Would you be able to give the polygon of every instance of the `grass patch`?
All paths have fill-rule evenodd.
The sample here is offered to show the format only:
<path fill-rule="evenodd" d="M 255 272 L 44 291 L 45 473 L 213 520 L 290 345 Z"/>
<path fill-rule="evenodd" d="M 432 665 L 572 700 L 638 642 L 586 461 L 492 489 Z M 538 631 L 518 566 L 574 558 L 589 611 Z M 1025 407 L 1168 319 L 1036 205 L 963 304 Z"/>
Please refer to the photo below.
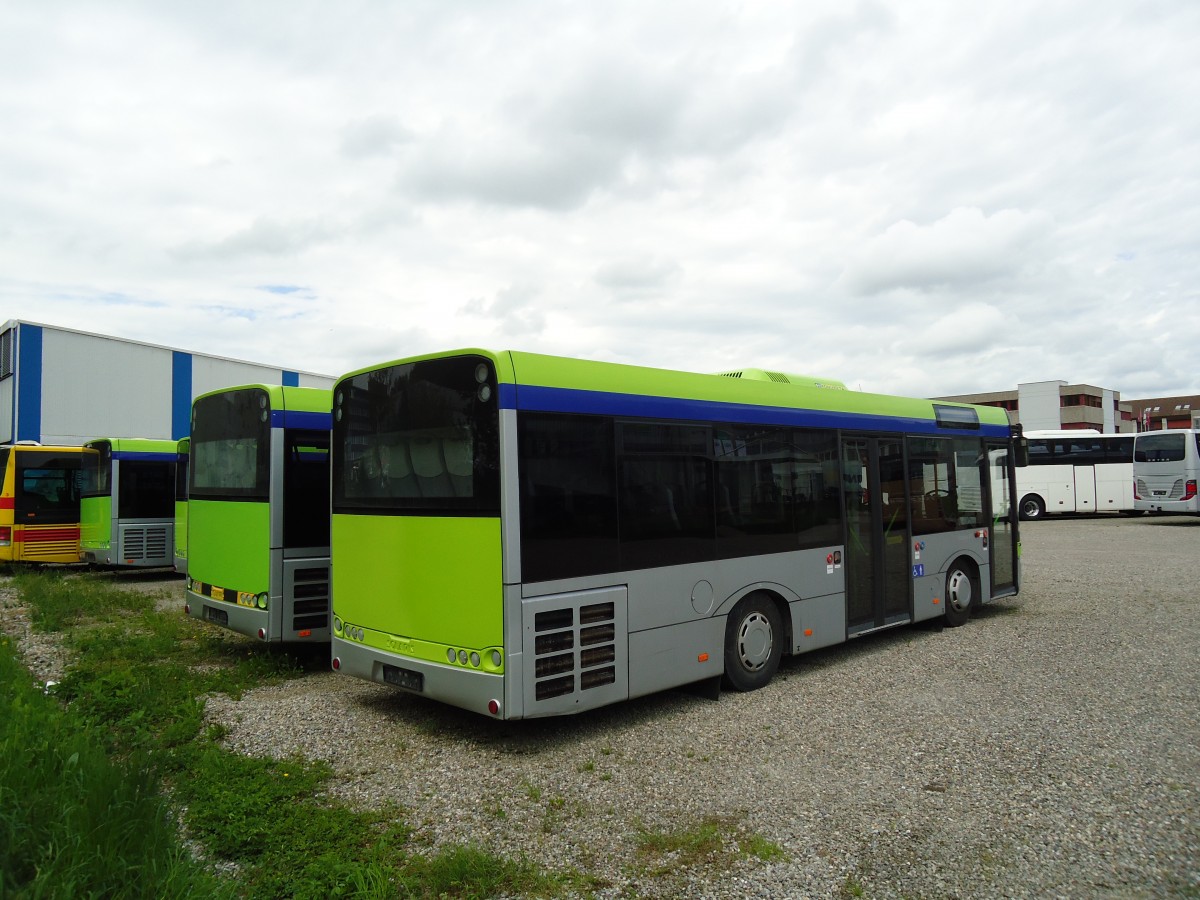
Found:
<path fill-rule="evenodd" d="M 106 753 L 95 727 L 35 687 L 8 640 L 0 636 L 0 897 L 156 897 L 221 896 L 229 893 L 195 863 L 182 847 L 167 804 L 159 791 L 153 760 L 137 754 L 115 763 Z"/>
<path fill-rule="evenodd" d="M 738 818 L 726 816 L 710 816 L 693 825 L 667 832 L 641 831 L 637 845 L 637 859 L 647 873 L 656 876 L 665 875 L 679 868 L 715 867 L 724 869 L 740 858 L 752 856 L 765 861 L 783 859 L 786 855 L 779 846 L 746 829 Z"/>
<path fill-rule="evenodd" d="M 56 570 L 37 570 L 14 568 L 11 583 L 31 609 L 31 623 L 34 629 L 43 632 L 58 632 L 83 621 L 107 618 L 115 613 L 140 613 L 153 610 L 156 600 L 151 594 L 126 590 L 106 582 L 70 574 L 65 576 Z"/>
<path fill-rule="evenodd" d="M 0 896 L 17 898 L 100 897 L 225 897 L 254 898 L 547 896 L 587 882 L 580 875 L 548 873 L 530 862 L 505 860 L 476 847 L 453 847 L 431 855 L 414 854 L 407 844 L 411 830 L 399 808 L 362 812 L 341 807 L 327 796 L 328 767 L 304 760 L 243 757 L 220 748 L 221 728 L 203 726 L 203 695 L 219 691 L 236 697 L 247 688 L 303 674 L 309 661 L 289 653 L 270 650 L 173 612 L 158 611 L 152 594 L 122 590 L 90 578 L 21 572 L 12 579 L 39 630 L 61 632 L 74 661 L 50 697 L 35 687 L 6 639 L 0 638 Z M 233 863 L 237 876 L 216 875 L 202 867 L 184 847 L 177 825 L 179 818 L 207 861 Z"/>

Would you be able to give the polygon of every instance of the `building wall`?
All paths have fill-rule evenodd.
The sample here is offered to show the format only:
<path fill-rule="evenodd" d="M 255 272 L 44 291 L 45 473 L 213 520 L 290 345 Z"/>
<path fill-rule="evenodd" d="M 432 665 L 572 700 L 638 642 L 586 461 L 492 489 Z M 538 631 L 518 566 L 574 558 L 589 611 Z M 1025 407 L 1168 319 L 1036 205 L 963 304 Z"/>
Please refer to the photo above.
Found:
<path fill-rule="evenodd" d="M 31 323 L 11 321 L 0 330 L 13 330 L 12 374 L 0 379 L 0 442 L 23 440 L 78 445 L 97 437 L 138 437 L 177 439 L 189 434 L 191 402 L 199 393 L 239 384 L 256 383 L 332 387 L 333 377 L 295 371 Z"/>
<path fill-rule="evenodd" d="M 124 437 L 171 438 L 171 419 L 172 360 L 171 351 L 161 348 L 112 340 L 82 333 L 44 329 L 42 367 L 40 375 L 41 408 L 40 439 L 44 443 L 81 444 L 92 438 L 109 436 Z M 19 374 L 23 381 L 37 374 L 24 368 Z M 22 328 L 22 341 L 26 339 L 27 326 Z"/>
<path fill-rule="evenodd" d="M 1056 430 L 1063 427 L 1060 388 L 1067 383 L 1060 381 L 1018 384 L 1019 406 L 1019 417 L 1025 431 L 1044 430 Z"/>

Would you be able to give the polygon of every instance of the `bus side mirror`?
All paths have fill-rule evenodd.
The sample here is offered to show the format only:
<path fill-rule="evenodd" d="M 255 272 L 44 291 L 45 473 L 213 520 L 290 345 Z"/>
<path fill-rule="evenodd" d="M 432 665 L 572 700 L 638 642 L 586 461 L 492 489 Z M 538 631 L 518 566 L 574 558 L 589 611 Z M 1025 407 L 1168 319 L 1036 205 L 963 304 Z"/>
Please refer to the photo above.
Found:
<path fill-rule="evenodd" d="M 1028 439 L 1024 436 L 1022 426 L 1018 424 L 1011 427 L 1011 435 L 1013 439 L 1015 454 L 1014 462 L 1016 467 L 1026 467 L 1029 463 L 1029 456 Z"/>

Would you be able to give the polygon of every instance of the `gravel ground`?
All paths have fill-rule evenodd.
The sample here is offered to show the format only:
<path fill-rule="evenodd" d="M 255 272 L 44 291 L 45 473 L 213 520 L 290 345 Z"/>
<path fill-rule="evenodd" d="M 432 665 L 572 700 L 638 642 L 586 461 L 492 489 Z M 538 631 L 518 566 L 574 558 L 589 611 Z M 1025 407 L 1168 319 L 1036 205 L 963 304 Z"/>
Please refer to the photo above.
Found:
<path fill-rule="evenodd" d="M 1021 596 L 987 607 L 963 629 L 900 628 L 786 662 L 771 686 L 750 694 L 724 694 L 715 702 L 677 691 L 559 720 L 500 723 L 332 673 L 317 673 L 234 700 L 210 698 L 209 718 L 228 727 L 228 745 L 239 752 L 321 758 L 336 771 L 332 792 L 353 805 L 400 803 L 422 846 L 469 842 L 554 868 L 575 867 L 603 879 L 600 897 L 1093 897 L 1200 896 L 1200 675 L 1200 630 L 1194 576 L 1200 548 L 1200 519 L 1095 517 L 1026 523 Z M 731 852 L 700 865 L 638 852 L 640 835 L 692 828 L 713 816 L 729 831 Z M 752 833 L 782 848 L 783 857 L 772 861 L 734 852 Z"/>

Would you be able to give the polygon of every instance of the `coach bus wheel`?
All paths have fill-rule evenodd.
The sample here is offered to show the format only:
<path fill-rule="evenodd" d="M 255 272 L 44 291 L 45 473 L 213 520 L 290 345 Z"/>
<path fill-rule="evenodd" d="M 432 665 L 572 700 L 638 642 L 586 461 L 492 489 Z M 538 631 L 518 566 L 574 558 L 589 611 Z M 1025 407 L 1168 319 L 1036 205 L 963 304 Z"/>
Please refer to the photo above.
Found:
<path fill-rule="evenodd" d="M 1029 520 L 1041 518 L 1045 513 L 1045 505 L 1040 497 L 1031 494 L 1022 498 L 1019 505 L 1020 519 Z"/>
<path fill-rule="evenodd" d="M 949 627 L 959 627 L 966 624 L 970 617 L 978 594 L 975 578 L 971 572 L 963 563 L 956 561 L 948 571 L 946 581 L 945 624 Z"/>
<path fill-rule="evenodd" d="M 738 603 L 728 617 L 725 642 L 725 682 L 733 689 L 744 692 L 758 689 L 768 684 L 777 669 L 782 655 L 784 635 L 780 613 L 772 601 L 764 594 L 750 594 Z"/>

